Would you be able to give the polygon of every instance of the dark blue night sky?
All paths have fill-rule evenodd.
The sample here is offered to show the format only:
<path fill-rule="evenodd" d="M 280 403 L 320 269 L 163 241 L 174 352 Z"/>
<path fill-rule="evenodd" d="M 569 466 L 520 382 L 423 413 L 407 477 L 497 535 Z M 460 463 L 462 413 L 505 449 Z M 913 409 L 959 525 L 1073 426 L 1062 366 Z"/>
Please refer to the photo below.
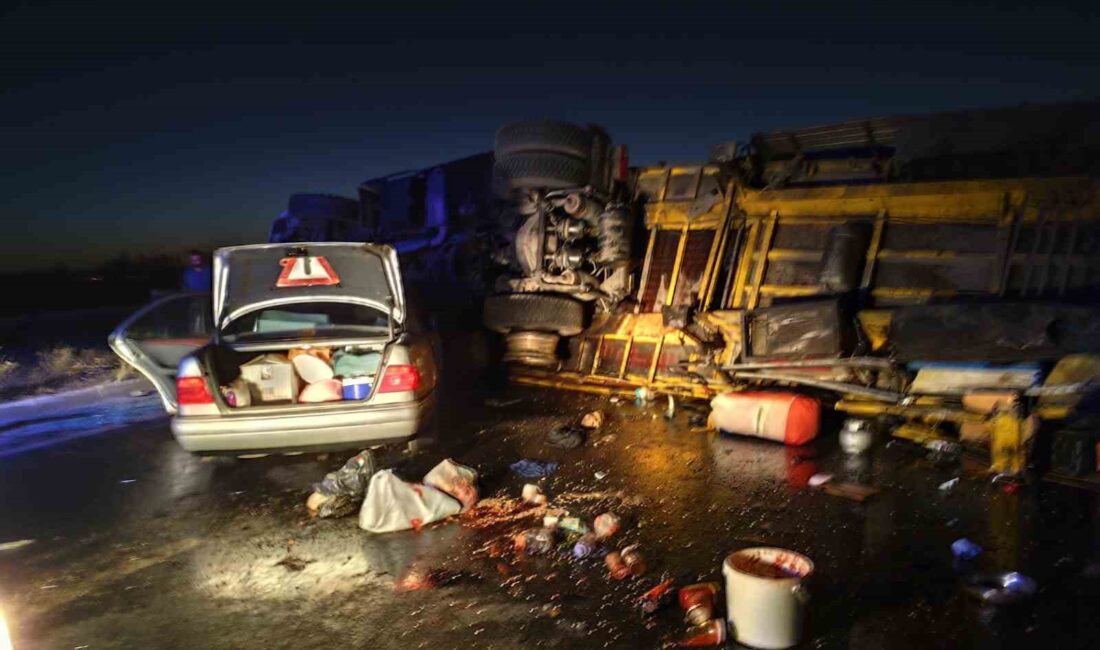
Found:
<path fill-rule="evenodd" d="M 94 262 L 121 252 L 176 251 L 195 245 L 259 241 L 291 191 L 353 192 L 359 180 L 489 149 L 495 127 L 511 118 L 546 116 L 601 123 L 641 161 L 698 159 L 714 142 L 743 138 L 756 130 L 876 115 L 1097 98 L 1100 63 L 1098 3 L 1046 7 L 1043 3 L 879 2 L 549 3 L 399 2 L 388 8 L 368 2 L 304 3 L 297 9 L 275 3 L 101 3 L 9 2 L 0 13 L 3 168 L 0 178 L 0 211 L 6 231 L 0 263 L 4 270 Z"/>

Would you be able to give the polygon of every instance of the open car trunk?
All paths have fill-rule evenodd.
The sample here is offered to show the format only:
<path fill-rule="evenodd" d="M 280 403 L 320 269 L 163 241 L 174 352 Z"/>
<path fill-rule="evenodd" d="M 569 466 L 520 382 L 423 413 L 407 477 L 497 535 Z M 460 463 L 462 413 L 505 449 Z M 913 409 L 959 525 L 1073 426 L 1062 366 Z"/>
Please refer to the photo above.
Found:
<path fill-rule="evenodd" d="M 235 349 L 224 343 L 212 345 L 206 349 L 203 364 L 209 371 L 211 382 L 219 387 L 215 399 L 220 408 L 226 415 L 307 408 L 345 408 L 371 404 L 382 373 L 387 342 L 380 342 L 335 347 L 292 345 L 283 347 L 265 346 L 264 351 Z M 340 398 L 326 401 L 302 401 L 303 393 L 310 384 L 296 369 L 292 358 L 301 355 L 317 358 L 321 351 L 327 352 L 338 360 L 344 357 L 355 357 L 355 366 L 367 372 L 357 372 L 354 378 L 360 385 L 365 384 L 368 388 L 359 390 L 367 394 L 362 398 L 344 398 L 343 383 L 346 377 L 335 374 L 341 368 L 352 364 L 342 364 L 333 368 L 333 379 L 339 382 Z M 266 390 L 273 386 L 280 387 L 274 396 Z M 329 391 L 321 389 L 313 394 L 325 394 Z M 290 388 L 285 391 L 280 388 L 288 384 Z M 313 361 L 313 369 L 321 365 Z M 242 398 L 241 392 L 247 392 L 247 396 Z"/>

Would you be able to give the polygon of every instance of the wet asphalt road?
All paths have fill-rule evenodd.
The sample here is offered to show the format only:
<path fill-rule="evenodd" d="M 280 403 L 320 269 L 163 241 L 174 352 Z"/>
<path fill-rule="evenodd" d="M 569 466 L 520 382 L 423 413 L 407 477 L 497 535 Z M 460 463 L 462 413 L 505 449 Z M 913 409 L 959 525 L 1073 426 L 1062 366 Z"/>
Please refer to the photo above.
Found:
<path fill-rule="evenodd" d="M 446 408 L 444 445 L 399 465 L 399 473 L 414 481 L 446 454 L 480 470 L 483 496 L 518 495 L 524 481 L 508 473 L 507 464 L 524 457 L 556 460 L 562 466 L 544 485 L 549 493 L 622 491 L 622 496 L 571 502 L 575 511 L 588 517 L 612 507 L 626 519 L 621 542 L 641 542 L 650 567 L 645 578 L 610 582 L 601 564 L 551 558 L 491 557 L 481 550 L 495 538 L 523 528 L 522 524 L 484 529 L 449 523 L 414 532 L 374 536 L 356 529 L 356 519 L 309 520 L 302 505 L 312 483 L 343 462 L 343 455 L 272 457 L 228 463 L 202 461 L 177 448 L 163 420 L 0 458 L 0 542 L 29 538 L 36 543 L 0 553 L 0 603 L 18 648 L 557 648 L 656 647 L 684 631 L 675 609 L 643 621 L 632 600 L 666 573 L 679 581 L 720 580 L 720 562 L 730 551 L 753 545 L 781 546 L 805 553 L 816 563 L 804 648 L 1096 647 L 1100 639 L 1100 514 L 1096 493 L 1040 483 L 1011 496 L 987 485 L 977 462 L 937 467 L 907 446 L 879 442 L 868 457 L 846 460 L 836 447 L 834 432 L 804 450 L 691 430 L 684 409 L 670 422 L 653 409 L 581 394 L 509 389 L 520 402 L 495 408 L 472 396 Z M 1000 614 L 982 610 L 960 589 L 948 545 L 964 535 L 985 547 L 978 569 L 1023 571 L 1042 587 L 1030 607 Z M 545 445 L 546 431 L 595 407 L 605 410 L 609 422 L 582 449 L 565 451 Z M 806 488 L 808 476 L 821 471 L 874 484 L 883 492 L 862 505 Z M 440 584 L 432 589 L 395 591 L 395 582 L 433 572 Z M 961 475 L 956 488 L 942 492 L 937 486 Z"/>

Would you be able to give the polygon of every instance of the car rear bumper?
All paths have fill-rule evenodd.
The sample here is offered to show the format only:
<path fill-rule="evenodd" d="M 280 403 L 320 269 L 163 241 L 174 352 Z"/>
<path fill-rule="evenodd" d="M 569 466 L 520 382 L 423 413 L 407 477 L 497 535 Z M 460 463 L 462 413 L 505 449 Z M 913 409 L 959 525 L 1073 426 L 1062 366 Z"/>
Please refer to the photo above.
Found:
<path fill-rule="evenodd" d="M 419 402 L 374 406 L 341 412 L 284 413 L 263 415 L 173 417 L 171 424 L 172 432 L 181 446 L 190 452 L 278 452 L 349 448 L 404 442 L 423 430 L 435 407 L 434 392 Z"/>

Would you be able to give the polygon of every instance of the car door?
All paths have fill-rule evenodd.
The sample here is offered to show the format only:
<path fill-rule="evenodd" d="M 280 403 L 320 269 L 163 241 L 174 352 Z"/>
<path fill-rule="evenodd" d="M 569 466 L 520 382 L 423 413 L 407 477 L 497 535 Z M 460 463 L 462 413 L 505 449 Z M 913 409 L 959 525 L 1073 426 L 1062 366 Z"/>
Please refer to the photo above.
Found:
<path fill-rule="evenodd" d="M 168 413 L 174 414 L 177 408 L 175 377 L 180 360 L 208 342 L 212 333 L 211 297 L 210 293 L 183 293 L 161 297 L 135 312 L 111 333 L 108 340 L 111 349 L 124 361 L 150 380 L 158 392 Z"/>

